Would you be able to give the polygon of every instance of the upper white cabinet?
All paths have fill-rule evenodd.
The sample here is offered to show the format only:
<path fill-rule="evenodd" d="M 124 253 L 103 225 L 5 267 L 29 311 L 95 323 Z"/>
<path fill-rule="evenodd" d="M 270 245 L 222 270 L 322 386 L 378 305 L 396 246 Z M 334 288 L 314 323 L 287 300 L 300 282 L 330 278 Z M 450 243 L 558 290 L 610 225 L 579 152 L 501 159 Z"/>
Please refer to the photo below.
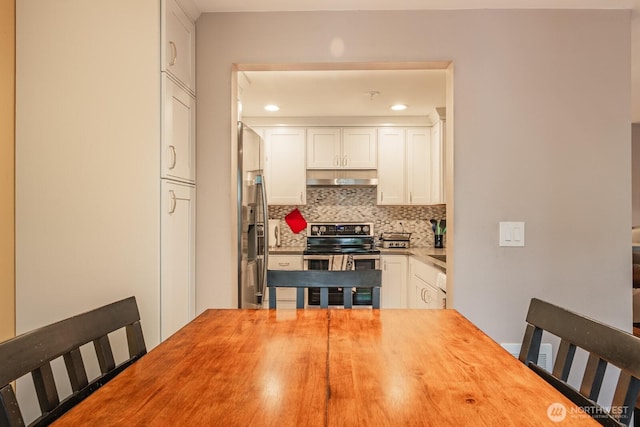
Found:
<path fill-rule="evenodd" d="M 305 157 L 306 153 L 305 134 L 305 128 L 283 127 L 265 128 L 265 145 L 266 149 L 265 168 L 265 177 L 267 193 L 267 199 L 270 205 L 306 205 L 306 176 Z"/>
<path fill-rule="evenodd" d="M 375 169 L 377 165 L 377 141 L 375 128 L 309 128 L 307 138 L 307 168 L 312 169 Z"/>
<path fill-rule="evenodd" d="M 436 204 L 445 203 L 444 169 L 445 131 L 445 120 L 440 120 L 431 127 L 431 144 L 432 148 L 431 159 L 431 197 L 432 203 Z"/>
<path fill-rule="evenodd" d="M 341 128 L 307 128 L 307 168 L 312 169 L 333 169 L 342 167 L 341 142 Z"/>
<path fill-rule="evenodd" d="M 442 190 L 436 192 L 442 181 L 442 166 L 435 167 L 433 159 L 435 153 L 441 153 L 441 148 L 436 151 L 432 138 L 432 131 L 429 127 L 403 128 L 379 128 L 378 145 L 379 152 L 378 171 L 377 204 L 382 205 L 424 205 L 442 203 Z"/>
<path fill-rule="evenodd" d="M 378 138 L 378 150 L 380 158 L 378 162 L 378 175 L 377 200 L 379 205 L 401 205 L 406 204 L 406 176 L 405 159 L 406 155 L 405 140 L 405 129 L 389 127 L 390 128 L 380 128 Z"/>
<path fill-rule="evenodd" d="M 431 198 L 431 181 L 432 177 L 431 158 L 431 135 L 430 128 L 425 127 L 423 128 L 407 128 L 407 184 L 408 196 L 407 200 L 408 204 L 421 205 L 425 205 L 434 203 Z"/>
<path fill-rule="evenodd" d="M 191 92 L 195 95 L 195 25 L 185 13 L 180 6 L 175 0 L 164 0 L 163 26 L 162 37 L 163 41 L 162 58 L 162 71 L 166 71 L 174 77 Z"/>
<path fill-rule="evenodd" d="M 165 178 L 189 182 L 195 182 L 195 125 L 196 115 L 195 106 L 196 102 L 194 97 L 179 86 L 167 76 L 163 74 L 162 85 L 164 102 L 163 103 L 162 162 L 162 177 Z"/>

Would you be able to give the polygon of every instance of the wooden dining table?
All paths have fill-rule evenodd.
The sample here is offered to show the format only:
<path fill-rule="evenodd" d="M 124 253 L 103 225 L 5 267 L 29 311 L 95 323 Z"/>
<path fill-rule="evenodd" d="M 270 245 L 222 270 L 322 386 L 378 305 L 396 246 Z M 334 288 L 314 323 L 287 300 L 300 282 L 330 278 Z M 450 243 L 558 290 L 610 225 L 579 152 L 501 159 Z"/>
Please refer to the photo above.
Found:
<path fill-rule="evenodd" d="M 171 426 L 175 425 L 204 426 L 486 426 L 600 425 L 587 415 L 576 412 L 573 404 L 455 310 L 381 310 L 361 309 L 253 310 L 211 309 L 203 313 L 56 421 L 55 426 Z"/>

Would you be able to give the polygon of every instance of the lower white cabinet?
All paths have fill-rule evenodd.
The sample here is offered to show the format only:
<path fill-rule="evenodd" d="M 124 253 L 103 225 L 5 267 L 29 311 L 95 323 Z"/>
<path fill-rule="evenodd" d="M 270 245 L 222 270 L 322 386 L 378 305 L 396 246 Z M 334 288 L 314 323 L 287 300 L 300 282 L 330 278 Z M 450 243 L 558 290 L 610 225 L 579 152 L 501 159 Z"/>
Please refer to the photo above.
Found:
<path fill-rule="evenodd" d="M 170 181 L 162 180 L 162 188 L 161 205 L 162 209 L 161 220 L 161 280 L 160 284 L 161 292 L 161 309 L 160 313 L 161 341 L 166 339 L 195 317 L 195 186 Z"/>
<path fill-rule="evenodd" d="M 437 286 L 437 280 L 438 274 L 442 272 L 439 268 L 422 262 L 410 256 L 409 261 L 409 307 L 420 309 L 438 309 L 443 308 L 443 302 L 440 296 L 441 292 Z"/>
<path fill-rule="evenodd" d="M 303 259 L 302 255 L 271 255 L 270 253 L 268 260 L 268 268 L 272 270 L 303 270 Z M 276 302 L 276 308 L 296 308 L 296 288 L 278 288 L 276 292 L 277 297 Z M 263 300 L 263 308 L 269 308 L 269 302 L 270 292 L 266 292 L 266 296 Z"/>
<path fill-rule="evenodd" d="M 408 260 L 406 255 L 381 255 L 382 278 L 381 295 L 381 308 L 407 308 L 407 280 Z"/>

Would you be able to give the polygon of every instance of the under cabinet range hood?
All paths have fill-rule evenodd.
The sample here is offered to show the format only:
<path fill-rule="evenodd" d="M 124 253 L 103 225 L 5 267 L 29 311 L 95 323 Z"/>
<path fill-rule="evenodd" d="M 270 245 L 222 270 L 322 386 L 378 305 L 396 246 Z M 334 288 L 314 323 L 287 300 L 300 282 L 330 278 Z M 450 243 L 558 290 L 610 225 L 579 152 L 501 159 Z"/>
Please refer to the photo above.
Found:
<path fill-rule="evenodd" d="M 339 170 L 307 170 L 307 186 L 314 187 L 376 187 L 378 183 L 377 174 L 377 170 L 347 170 L 341 169 Z"/>

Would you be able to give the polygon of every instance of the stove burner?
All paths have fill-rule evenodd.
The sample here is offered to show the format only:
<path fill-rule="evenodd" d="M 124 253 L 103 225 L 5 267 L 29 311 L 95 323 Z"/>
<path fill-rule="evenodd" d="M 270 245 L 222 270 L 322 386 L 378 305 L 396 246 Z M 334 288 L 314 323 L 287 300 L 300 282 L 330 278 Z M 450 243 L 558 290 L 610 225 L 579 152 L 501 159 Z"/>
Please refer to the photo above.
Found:
<path fill-rule="evenodd" d="M 315 254 L 378 254 L 379 250 L 375 246 L 373 234 L 373 224 L 369 223 L 313 223 L 308 225 L 307 230 L 307 243 L 304 255 Z"/>

